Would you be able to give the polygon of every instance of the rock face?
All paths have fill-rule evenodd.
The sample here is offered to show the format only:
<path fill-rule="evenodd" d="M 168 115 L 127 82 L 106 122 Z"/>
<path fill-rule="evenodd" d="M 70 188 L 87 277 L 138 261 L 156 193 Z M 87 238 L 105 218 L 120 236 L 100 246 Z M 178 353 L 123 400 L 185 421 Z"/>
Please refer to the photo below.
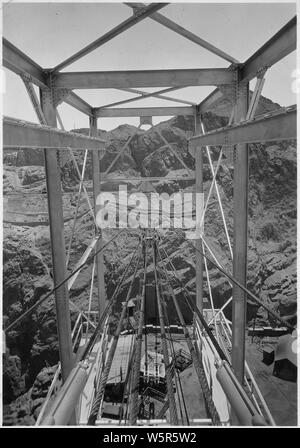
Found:
<path fill-rule="evenodd" d="M 296 147 L 294 140 L 269 144 L 250 145 L 249 232 L 248 263 L 248 288 L 284 317 L 296 316 Z M 5 327 L 52 288 L 51 270 L 52 266 L 47 209 L 46 187 L 42 152 L 36 150 L 4 155 L 3 313 Z M 9 425 L 21 424 L 28 425 L 34 424 L 52 374 L 41 370 L 47 366 L 55 366 L 59 360 L 53 296 L 6 336 L 7 349 L 4 361 L 4 383 L 5 423 Z M 167 177 L 185 173 L 174 152 L 180 155 L 189 169 L 194 170 L 194 160 L 188 150 L 187 139 L 194 130 L 193 117 L 175 117 L 146 131 L 125 125 L 109 132 L 98 131 L 100 137 L 107 141 L 107 150 L 100 163 L 101 173 L 105 172 L 119 151 L 130 138 L 124 153 L 111 168 L 111 175 L 122 177 L 166 176 L 166 180 L 156 184 L 156 191 L 170 194 L 177 191 L 192 192 L 193 181 L 170 181 Z M 232 273 L 232 263 L 215 190 L 206 209 L 205 232 L 207 242 L 226 270 Z M 171 257 L 179 276 L 194 297 L 195 293 L 195 250 L 184 238 L 166 230 L 169 238 L 162 244 Z M 105 274 L 107 294 L 110 297 L 136 242 L 134 235 L 129 232 L 111 244 L 105 252 Z M 224 152 L 217 179 L 230 239 L 233 240 L 233 148 L 227 148 Z M 68 249 L 78 195 L 78 175 L 70 160 L 62 169 L 62 179 L 66 245 Z M 94 225 L 83 195 L 79 205 L 75 236 L 71 244 L 69 270 L 73 268 L 93 235 Z M 227 280 L 209 261 L 208 270 L 215 307 L 221 306 L 231 295 L 231 288 Z M 91 263 L 83 269 L 70 294 L 71 301 L 83 309 L 87 308 L 92 268 Z M 230 109 L 225 100 L 204 116 L 204 123 L 207 130 L 226 125 Z M 264 322 L 273 322 L 266 313 L 249 302 L 248 315 L 250 321 L 256 314 Z M 211 177 L 208 158 L 204 152 L 204 189 L 206 198 L 210 187 Z M 269 111 L 279 106 L 264 98 L 259 105 L 259 113 Z M 91 191 L 92 157 L 88 156 L 86 173 L 86 188 Z M 102 190 L 111 191 L 117 190 L 117 184 L 108 180 L 102 184 Z M 188 305 L 181 301 L 183 314 L 189 322 L 191 316 Z M 215 167 L 219 154 L 219 148 L 211 148 L 211 156 Z M 127 292 L 122 291 L 112 327 L 116 324 L 121 302 Z M 204 271 L 204 295 L 209 307 L 209 292 Z M 82 152 L 76 151 L 75 156 L 81 171 L 83 163 Z M 132 182 L 128 184 L 129 191 L 141 191 L 138 183 Z M 138 297 L 140 285 L 138 277 L 134 285 L 133 295 Z M 108 241 L 112 233 L 108 229 L 104 234 L 104 241 Z M 75 321 L 77 313 L 71 308 L 71 320 Z M 179 287 L 174 283 L 176 295 L 181 293 Z M 88 134 L 87 128 L 75 131 Z M 165 143 L 166 139 L 172 146 L 172 151 Z"/>
<path fill-rule="evenodd" d="M 57 368 L 57 364 L 51 367 L 43 368 L 36 377 L 32 386 L 26 393 L 22 395 L 9 405 L 5 405 L 3 424 L 6 426 L 16 425 L 21 426 L 19 425 L 34 426 L 38 416 Z"/>

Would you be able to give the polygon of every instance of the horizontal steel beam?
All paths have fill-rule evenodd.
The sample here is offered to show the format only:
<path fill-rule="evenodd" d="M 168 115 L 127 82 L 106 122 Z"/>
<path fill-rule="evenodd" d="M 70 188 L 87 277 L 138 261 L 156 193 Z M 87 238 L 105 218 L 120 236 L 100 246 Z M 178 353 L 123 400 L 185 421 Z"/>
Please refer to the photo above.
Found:
<path fill-rule="evenodd" d="M 81 149 L 104 150 L 105 141 L 80 134 L 60 130 L 49 126 L 41 125 L 21 120 L 17 120 L 9 117 L 4 117 L 3 122 L 3 148 L 8 149 L 46 148 L 65 149 Z"/>
<path fill-rule="evenodd" d="M 188 181 L 195 180 L 195 176 L 177 176 L 179 177 L 173 176 L 168 177 L 166 176 L 161 176 L 159 177 L 143 177 L 121 178 L 115 177 L 111 178 L 107 177 L 101 179 L 101 183 L 112 182 L 143 182 L 147 181 L 151 182 L 172 181 Z"/>
<path fill-rule="evenodd" d="M 81 112 L 89 116 L 93 116 L 93 110 L 91 106 L 85 101 L 73 92 L 70 92 L 69 96 L 67 96 L 63 101 L 76 109 Z"/>
<path fill-rule="evenodd" d="M 59 71 L 63 69 L 96 49 L 103 45 L 141 21 L 145 19 L 153 13 L 166 6 L 169 3 L 154 3 L 141 9 L 140 11 L 127 19 L 120 24 L 115 27 L 99 38 L 97 39 L 56 66 L 53 70 L 55 72 Z"/>
<path fill-rule="evenodd" d="M 296 29 L 296 16 L 295 16 L 257 51 L 243 64 L 242 73 L 242 80 L 249 81 L 255 77 L 259 71 L 270 67 L 282 59 L 296 49 L 297 40 Z"/>
<path fill-rule="evenodd" d="M 2 49 L 3 55 L 3 66 L 7 68 L 15 73 L 19 75 L 24 75 L 30 78 L 29 80 L 40 87 L 44 88 L 47 87 L 46 80 L 46 76 L 42 68 L 25 54 L 11 43 L 7 39 L 3 38 L 3 45 Z"/>
<path fill-rule="evenodd" d="M 155 13 L 151 14 L 150 18 L 158 23 L 180 35 L 185 38 L 202 47 L 216 55 L 232 63 L 238 63 L 238 61 L 231 56 L 221 50 L 198 36 L 177 24 L 177 23 L 169 19 L 163 15 L 159 13 L 155 12 Z M 126 3 L 127 5 L 135 10 L 138 8 L 143 8 L 145 4 L 141 3 Z"/>
<path fill-rule="evenodd" d="M 182 107 L 155 107 L 133 108 L 113 108 L 101 109 L 97 110 L 96 117 L 133 117 L 156 116 L 164 116 L 187 115 L 192 115 L 196 112 L 193 106 L 187 107 Z"/>
<path fill-rule="evenodd" d="M 129 87 L 148 87 L 189 86 L 206 85 L 204 86 L 229 84 L 234 82 L 234 71 L 229 68 L 207 68 L 203 69 L 182 69 L 131 71 L 84 72 L 72 72 L 58 73 L 54 76 L 53 81 L 54 87 L 74 89 L 118 88 Z"/>
<path fill-rule="evenodd" d="M 263 115 L 251 120 L 242 122 L 237 125 L 229 126 L 201 135 L 192 137 L 189 141 L 189 147 L 192 149 L 198 149 L 204 146 L 229 146 L 241 143 L 250 143 L 276 141 L 296 138 L 296 132 L 297 128 L 296 121 L 296 108 L 292 106 L 276 113 Z"/>

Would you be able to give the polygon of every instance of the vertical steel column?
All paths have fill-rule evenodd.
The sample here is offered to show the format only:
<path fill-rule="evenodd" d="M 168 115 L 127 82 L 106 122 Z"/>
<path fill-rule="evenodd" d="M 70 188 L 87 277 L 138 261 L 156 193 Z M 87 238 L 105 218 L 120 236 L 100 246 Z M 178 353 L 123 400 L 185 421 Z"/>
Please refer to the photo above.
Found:
<path fill-rule="evenodd" d="M 202 251 L 201 239 L 199 238 L 195 240 L 196 255 L 196 305 L 198 309 L 202 312 L 203 308 L 203 257 L 201 253 Z M 203 162 L 202 147 L 195 149 L 195 193 L 203 193 Z M 199 110 L 197 110 L 195 116 L 195 134 L 197 135 L 202 134 L 201 123 L 201 116 Z"/>
<path fill-rule="evenodd" d="M 233 264 L 233 275 L 242 285 L 246 286 L 247 280 L 247 257 L 248 235 L 248 144 L 238 144 L 235 149 L 234 160 L 234 190 L 233 195 L 234 225 Z M 246 303 L 246 293 L 234 284 L 233 289 L 232 324 L 232 330 L 233 334 L 232 345 L 232 361 L 233 369 L 238 380 L 242 383 L 244 376 L 245 352 Z M 239 73 L 237 70 L 236 91 L 236 107 L 235 122 L 238 123 L 244 120 L 247 114 L 249 97 L 249 84 L 239 82 Z"/>
<path fill-rule="evenodd" d="M 56 285 L 63 281 L 67 276 L 66 267 L 66 260 L 62 200 L 60 171 L 58 161 L 58 151 L 54 149 L 44 149 L 46 179 L 48 198 L 48 208 L 50 228 L 54 284 Z M 69 308 L 69 299 L 67 283 L 63 284 L 55 293 L 56 304 L 57 326 L 62 377 L 65 382 L 73 366 L 73 356 L 71 334 L 71 326 Z M 56 110 L 53 95 L 51 89 L 46 90 L 41 90 L 41 98 L 42 108 L 47 124 L 56 128 Z"/>
<path fill-rule="evenodd" d="M 105 306 L 106 296 L 104 274 L 104 263 L 103 252 L 101 252 L 96 255 L 96 269 L 97 275 L 98 297 L 98 302 L 99 320 L 103 313 Z M 100 193 L 101 189 L 100 174 L 100 160 L 98 151 L 92 150 L 92 166 L 93 188 L 94 212 L 96 217 L 98 207 L 96 203 L 97 197 Z M 97 117 L 94 115 L 90 117 L 90 135 L 97 138 Z M 97 251 L 103 246 L 102 235 L 101 235 L 96 244 L 95 250 Z M 95 227 L 95 234 L 100 230 Z"/>

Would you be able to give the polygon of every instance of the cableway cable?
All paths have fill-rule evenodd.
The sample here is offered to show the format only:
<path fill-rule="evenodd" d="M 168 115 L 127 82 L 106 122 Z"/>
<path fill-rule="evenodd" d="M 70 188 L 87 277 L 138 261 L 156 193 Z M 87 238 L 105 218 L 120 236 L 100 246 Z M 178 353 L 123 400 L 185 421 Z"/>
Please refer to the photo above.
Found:
<path fill-rule="evenodd" d="M 135 268 L 126 298 L 122 308 L 121 314 L 118 325 L 113 338 L 105 364 L 104 369 L 101 374 L 96 388 L 96 394 L 94 398 L 90 414 L 88 420 L 88 425 L 94 425 L 97 419 L 97 418 L 104 394 L 109 374 L 118 342 L 120 334 L 122 329 L 124 318 L 126 314 L 128 302 L 131 297 L 133 286 L 135 280 L 138 267 L 141 259 L 142 251 L 140 252 Z"/>
<path fill-rule="evenodd" d="M 96 255 L 103 251 L 112 241 L 119 237 L 124 230 L 123 229 L 115 235 L 103 246 L 92 254 L 79 266 L 73 271 L 64 279 L 53 288 L 52 287 L 51 291 L 41 298 L 33 305 L 10 324 L 3 330 L 6 332 L 12 330 L 16 325 L 29 315 L 47 299 L 76 274 L 79 271 L 86 265 L 96 257 Z M 97 237 L 100 238 L 100 235 Z"/>

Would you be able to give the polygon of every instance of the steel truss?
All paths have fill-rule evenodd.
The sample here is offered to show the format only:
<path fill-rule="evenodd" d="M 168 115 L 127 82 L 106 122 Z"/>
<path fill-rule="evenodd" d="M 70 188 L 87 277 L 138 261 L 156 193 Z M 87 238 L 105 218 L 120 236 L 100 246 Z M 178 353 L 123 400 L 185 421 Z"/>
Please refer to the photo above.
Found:
<path fill-rule="evenodd" d="M 152 4 L 148 6 L 138 3 L 126 5 L 133 9 L 134 15 L 52 69 L 43 68 L 7 40 L 3 38 L 3 66 L 22 77 L 41 125 L 4 117 L 4 148 L 25 149 L 31 147 L 44 148 L 45 152 L 50 224 L 53 252 L 53 264 L 56 284 L 64 277 L 66 262 L 63 229 L 63 216 L 59 167 L 54 149 L 90 149 L 98 152 L 93 158 L 94 195 L 99 191 L 102 181 L 97 171 L 99 167 L 98 150 L 103 151 L 105 141 L 95 138 L 56 129 L 57 107 L 63 101 L 90 117 L 91 136 L 97 135 L 97 117 L 143 117 L 181 115 L 194 115 L 196 120 L 196 135 L 189 140 L 196 156 L 196 187 L 198 192 L 203 192 L 202 159 L 199 155 L 203 146 L 218 145 L 224 146 L 236 145 L 234 188 L 234 240 L 233 249 L 234 275 L 241 285 L 246 286 L 247 238 L 248 143 L 296 138 L 296 108 L 288 108 L 277 113 L 253 118 L 263 84 L 259 83 L 255 91 L 255 97 L 249 106 L 249 81 L 256 77 L 261 80 L 266 70 L 296 49 L 296 16 L 291 20 L 248 59 L 242 64 L 231 56 L 177 24 L 158 12 L 165 4 Z M 61 70 L 146 18 L 153 20 L 229 62 L 229 68 L 219 68 L 106 72 L 61 72 Z M 148 108 L 113 108 L 117 104 L 104 105 L 94 108 L 72 91 L 76 89 L 91 89 L 96 88 L 113 88 L 137 94 L 134 98 L 119 103 L 133 102 L 150 96 L 187 104 L 187 106 Z M 246 304 L 245 293 L 236 286 L 233 290 L 233 367 L 240 382 L 244 377 L 245 310 Z M 66 379 L 72 366 L 72 347 L 67 288 L 60 288 L 56 293 L 56 299 L 63 378 Z M 230 126 L 207 133 L 201 128 L 201 115 L 211 109 L 221 98 L 225 98 L 233 109 Z M 170 91 L 190 86 L 215 85 L 215 90 L 198 104 L 161 95 Z M 198 250 L 196 255 L 197 277 L 197 307 L 202 308 L 203 261 L 202 256 Z M 102 256 L 96 259 L 98 282 L 103 281 Z M 139 87 L 163 87 L 164 89 L 151 94 L 135 89 Z M 31 84 L 40 87 L 41 99 L 40 104 Z M 104 296 L 103 285 L 98 288 L 99 296 Z M 215 174 L 212 180 L 216 187 Z M 97 247 L 103 243 L 97 240 Z M 200 247 L 200 240 L 195 244 Z"/>

